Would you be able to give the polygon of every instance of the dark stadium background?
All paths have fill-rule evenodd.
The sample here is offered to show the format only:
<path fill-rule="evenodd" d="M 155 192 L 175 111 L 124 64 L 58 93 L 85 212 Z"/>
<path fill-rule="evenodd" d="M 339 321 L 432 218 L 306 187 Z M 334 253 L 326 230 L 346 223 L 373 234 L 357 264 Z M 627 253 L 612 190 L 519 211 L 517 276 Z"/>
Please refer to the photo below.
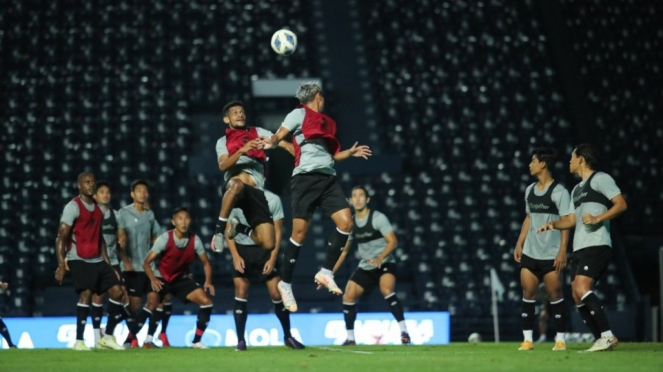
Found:
<path fill-rule="evenodd" d="M 616 178 L 630 209 L 613 223 L 615 258 L 597 289 L 622 340 L 652 339 L 652 306 L 659 306 L 658 251 L 663 245 L 663 193 L 661 189 L 663 130 L 662 98 L 663 88 L 663 3 L 656 1 L 597 0 L 513 1 L 354 0 L 228 1 L 3 0 L 0 5 L 0 266 L 0 280 L 9 282 L 12 289 L 0 294 L 0 313 L 4 316 L 44 316 L 73 314 L 76 298 L 69 282 L 59 288 L 52 277 L 56 266 L 54 243 L 62 207 L 76 194 L 75 176 L 85 169 L 112 183 L 114 208 L 130 203 L 129 186 L 132 179 L 145 178 L 152 183 L 151 205 L 163 226 L 168 225 L 170 210 L 179 205 L 192 209 L 197 232 L 209 243 L 218 210 L 222 177 L 216 165 L 214 143 L 224 132 L 219 109 L 230 100 L 244 100 L 251 122 L 274 130 L 297 103 L 294 97 L 256 97 L 251 86 L 258 79 L 320 78 L 324 86 L 328 113 L 337 120 L 344 148 L 357 141 L 372 146 L 375 155 L 368 161 L 350 160 L 337 168 L 345 190 L 361 183 L 370 189 L 373 207 L 385 213 L 395 225 L 399 239 L 397 291 L 408 311 L 449 310 L 453 340 L 465 339 L 472 330 L 491 335 L 489 269 L 494 267 L 508 290 L 499 306 L 502 339 L 520 339 L 518 268 L 511 256 L 524 214 L 523 191 L 532 180 L 527 171 L 531 150 L 540 145 L 553 146 L 561 155 L 554 174 L 570 189 L 577 181 L 568 174 L 567 161 L 575 144 L 589 141 L 602 151 L 599 168 Z M 322 260 L 322 249 L 329 228 L 318 215 L 295 275 L 301 311 L 341 312 L 341 301 L 314 289 L 311 278 Z M 287 212 L 285 238 L 290 234 L 288 178 L 293 164 L 288 155 L 274 152 L 270 160 L 268 188 L 282 196 Z M 228 254 L 212 255 L 218 293 L 214 312 L 224 313 L 233 306 Z M 272 32 L 286 26 L 299 36 L 298 52 L 288 58 L 275 55 L 268 45 Z M 254 286 L 249 311 L 266 313 L 272 307 L 264 289 Z M 386 310 L 378 294 L 362 300 L 359 311 Z M 344 284 L 357 261 L 351 259 L 337 277 Z M 575 318 L 574 332 L 586 331 Z"/>

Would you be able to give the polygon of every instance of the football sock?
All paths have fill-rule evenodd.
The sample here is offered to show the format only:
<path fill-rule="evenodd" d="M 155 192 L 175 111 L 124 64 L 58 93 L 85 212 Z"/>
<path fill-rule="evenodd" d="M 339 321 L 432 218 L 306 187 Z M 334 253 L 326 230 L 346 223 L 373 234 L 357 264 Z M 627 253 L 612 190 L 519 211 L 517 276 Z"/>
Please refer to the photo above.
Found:
<path fill-rule="evenodd" d="M 590 312 L 589 308 L 583 303 L 576 306 L 578 311 L 585 324 L 586 324 L 590 331 L 596 339 L 600 338 L 601 336 L 598 325 L 595 319 Z"/>
<path fill-rule="evenodd" d="M 529 341 L 532 342 L 533 340 L 534 317 L 536 300 L 528 300 L 523 298 L 521 315 L 522 319 L 522 328 L 525 341 Z"/>
<path fill-rule="evenodd" d="M 336 228 L 332 233 L 329 239 L 327 246 L 327 255 L 322 267 L 332 271 L 337 262 L 345 246 L 349 236 L 351 232 L 343 232 Z"/>
<path fill-rule="evenodd" d="M 213 306 L 212 304 L 205 306 L 201 306 L 198 313 L 196 327 L 195 335 L 193 341 L 194 344 L 200 342 L 205 330 L 208 326 Z"/>
<path fill-rule="evenodd" d="M 345 323 L 348 334 L 348 340 L 354 341 L 354 325 L 356 318 L 356 303 L 347 303 L 343 302 L 343 310 Z"/>
<path fill-rule="evenodd" d="M 84 341 L 84 332 L 85 326 L 87 322 L 87 318 L 89 313 L 89 305 L 85 304 L 77 303 L 77 313 L 76 336 L 76 341 Z"/>
<path fill-rule="evenodd" d="M 555 302 L 551 302 L 551 311 L 554 318 L 556 329 L 557 334 L 559 340 L 559 333 L 563 334 L 567 331 L 568 315 L 566 306 L 563 298 Z"/>
<path fill-rule="evenodd" d="M 108 316 L 106 328 L 104 333 L 107 335 L 113 335 L 115 327 L 121 322 L 124 317 L 124 309 L 121 303 L 115 301 L 109 298 L 108 309 Z"/>
<path fill-rule="evenodd" d="M 215 228 L 215 235 L 218 234 L 222 234 L 222 236 L 225 232 L 226 226 L 228 219 L 226 218 L 219 217 Z"/>
<path fill-rule="evenodd" d="M 238 341 L 245 341 L 245 328 L 248 315 L 247 312 L 247 300 L 235 297 L 234 312 L 233 310 Z"/>
<path fill-rule="evenodd" d="M 279 321 L 282 326 L 284 334 L 284 338 L 288 338 L 292 337 L 290 327 L 290 316 L 289 318 L 290 313 L 284 306 L 282 301 L 273 301 L 275 312 L 275 314 Z"/>
<path fill-rule="evenodd" d="M 252 230 L 253 229 L 249 226 L 239 223 L 238 222 L 235 229 L 237 233 L 245 235 L 250 237 Z"/>
<path fill-rule="evenodd" d="M 295 264 L 301 247 L 301 244 L 296 243 L 291 237 L 284 250 L 283 254 L 281 276 L 282 281 L 286 283 L 291 283 Z"/>
<path fill-rule="evenodd" d="M 152 314 L 149 319 L 147 335 L 151 338 L 152 338 L 155 333 L 162 315 L 163 311 L 162 309 L 157 309 Z"/>
<path fill-rule="evenodd" d="M 166 333 L 169 321 L 172 314 L 172 302 L 168 302 L 170 303 L 164 303 L 163 309 L 163 313 L 161 319 L 161 323 L 162 327 L 161 329 L 161 333 Z"/>
<path fill-rule="evenodd" d="M 587 292 L 580 300 L 588 307 L 590 313 L 596 321 L 596 323 L 600 332 L 605 332 L 610 331 L 610 325 L 604 310 L 600 304 L 598 297 L 591 291 Z"/>
<path fill-rule="evenodd" d="M 94 336 L 95 344 L 99 342 L 101 338 L 101 332 L 100 328 L 103 315 L 103 304 L 92 303 L 92 307 L 90 309 L 90 315 L 92 319 L 92 323 L 94 332 Z"/>
<path fill-rule="evenodd" d="M 385 297 L 385 300 L 389 307 L 391 312 L 396 320 L 400 323 L 400 322 L 404 321 L 404 311 L 402 306 L 398 298 L 394 292 Z"/>
<path fill-rule="evenodd" d="M 9 347 L 11 347 L 15 346 L 12 341 L 8 330 L 5 323 L 4 322 L 0 316 L 0 333 L 2 336 L 6 341 Z"/>

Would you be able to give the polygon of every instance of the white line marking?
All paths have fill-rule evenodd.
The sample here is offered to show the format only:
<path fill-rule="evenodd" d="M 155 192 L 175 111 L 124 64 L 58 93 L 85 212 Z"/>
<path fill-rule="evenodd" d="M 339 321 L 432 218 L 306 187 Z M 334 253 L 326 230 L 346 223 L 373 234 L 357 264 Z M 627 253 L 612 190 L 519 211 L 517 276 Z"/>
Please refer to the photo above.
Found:
<path fill-rule="evenodd" d="M 344 352 L 360 354 L 372 355 L 373 353 L 374 352 L 363 351 L 349 350 L 337 349 L 325 347 L 317 347 L 317 349 L 329 351 L 340 352 Z"/>

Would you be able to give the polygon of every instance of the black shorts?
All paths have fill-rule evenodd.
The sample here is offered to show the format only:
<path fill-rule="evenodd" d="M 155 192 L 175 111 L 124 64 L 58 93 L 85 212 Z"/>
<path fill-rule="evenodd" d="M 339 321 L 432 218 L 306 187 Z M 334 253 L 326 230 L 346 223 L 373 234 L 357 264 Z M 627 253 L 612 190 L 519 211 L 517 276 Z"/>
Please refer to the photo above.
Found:
<path fill-rule="evenodd" d="M 306 173 L 293 176 L 291 180 L 291 190 L 293 218 L 299 218 L 309 221 L 317 207 L 321 207 L 326 216 L 330 216 L 334 213 L 349 207 L 349 203 L 346 198 L 341 187 L 338 182 L 336 176 L 327 175 L 319 173 Z"/>
<path fill-rule="evenodd" d="M 158 292 L 159 297 L 159 301 L 162 302 L 166 294 L 170 293 L 185 303 L 189 302 L 186 297 L 192 292 L 202 287 L 190 276 L 182 274 L 174 279 L 170 282 L 166 282 L 163 278 L 159 278 L 163 284 L 162 288 L 160 292 Z M 149 292 L 154 292 L 150 284 Z"/>
<path fill-rule="evenodd" d="M 124 277 L 123 277 L 121 269 L 119 264 L 115 265 L 111 265 L 111 266 L 116 273 L 120 276 L 120 281 L 123 286 L 124 284 Z"/>
<path fill-rule="evenodd" d="M 607 267 L 612 257 L 612 248 L 606 245 L 594 246 L 581 249 L 573 252 L 570 267 L 570 271 L 573 279 L 576 275 L 581 275 L 589 277 L 597 281 L 601 276 Z"/>
<path fill-rule="evenodd" d="M 270 280 L 273 278 L 278 277 L 278 273 L 276 267 L 272 270 L 270 274 L 266 275 L 262 273 L 264 265 L 271 258 L 271 251 L 265 249 L 256 245 L 245 245 L 237 244 L 237 249 L 245 264 L 244 273 L 241 273 L 233 268 L 233 278 L 244 278 L 261 282 L 265 282 Z"/>
<path fill-rule="evenodd" d="M 273 224 L 273 221 L 268 202 L 263 191 L 254 187 L 244 184 L 242 197 L 236 202 L 235 207 L 241 209 L 250 227 L 253 228 L 261 224 L 266 223 Z"/>
<path fill-rule="evenodd" d="M 90 290 L 94 293 L 99 295 L 104 293 L 113 286 L 121 284 L 111 266 L 105 261 L 93 263 L 89 263 L 81 260 L 69 260 L 68 264 L 72 277 L 76 293 L 79 294 L 85 290 Z"/>
<path fill-rule="evenodd" d="M 389 274 L 396 275 L 396 263 L 386 263 L 381 265 L 381 267 L 370 270 L 366 270 L 359 268 L 357 268 L 350 278 L 350 280 L 356 283 L 363 288 L 365 292 L 369 292 L 379 285 L 380 277 L 385 274 Z"/>
<path fill-rule="evenodd" d="M 554 264 L 554 260 L 547 260 L 535 259 L 523 254 L 521 258 L 520 268 L 528 270 L 536 276 L 539 282 L 543 282 L 543 278 L 550 272 L 555 271 Z"/>
<path fill-rule="evenodd" d="M 123 271 L 124 283 L 125 287 L 126 285 L 128 295 L 134 297 L 141 297 L 151 291 L 151 285 L 150 281 L 145 272 L 139 271 Z"/>

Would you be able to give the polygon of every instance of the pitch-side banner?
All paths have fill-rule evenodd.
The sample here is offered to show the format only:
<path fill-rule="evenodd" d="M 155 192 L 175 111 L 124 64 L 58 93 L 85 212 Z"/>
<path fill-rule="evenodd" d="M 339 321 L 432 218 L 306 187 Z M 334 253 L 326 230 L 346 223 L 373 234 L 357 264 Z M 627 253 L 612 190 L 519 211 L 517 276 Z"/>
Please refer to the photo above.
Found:
<path fill-rule="evenodd" d="M 67 348 L 72 346 L 75 340 L 75 317 L 13 318 L 4 318 L 14 342 L 20 348 Z M 292 335 L 306 345 L 340 345 L 346 338 L 345 324 L 341 314 L 291 314 Z M 406 314 L 406 324 L 413 344 L 448 344 L 450 337 L 450 318 L 448 312 L 416 312 Z M 355 325 L 355 337 L 358 344 L 400 344 L 400 328 L 391 313 L 359 313 Z M 249 314 L 245 337 L 248 346 L 274 346 L 283 345 L 283 330 L 274 314 Z M 201 341 L 208 346 L 219 347 L 233 347 L 238 342 L 232 315 L 212 315 L 209 325 Z M 190 346 L 195 331 L 196 315 L 178 315 L 171 317 L 167 332 L 171 346 L 181 347 Z M 89 320 L 84 334 L 86 345 L 94 347 L 94 333 Z M 128 332 L 123 322 L 115 331 L 118 342 L 123 342 Z M 138 336 L 140 343 L 145 339 L 147 324 Z M 7 348 L 6 340 L 2 339 L 2 347 Z M 160 341 L 155 337 L 154 343 L 160 347 Z M 160 324 L 155 336 L 162 330 Z M 101 326 L 105 326 L 105 318 Z"/>

